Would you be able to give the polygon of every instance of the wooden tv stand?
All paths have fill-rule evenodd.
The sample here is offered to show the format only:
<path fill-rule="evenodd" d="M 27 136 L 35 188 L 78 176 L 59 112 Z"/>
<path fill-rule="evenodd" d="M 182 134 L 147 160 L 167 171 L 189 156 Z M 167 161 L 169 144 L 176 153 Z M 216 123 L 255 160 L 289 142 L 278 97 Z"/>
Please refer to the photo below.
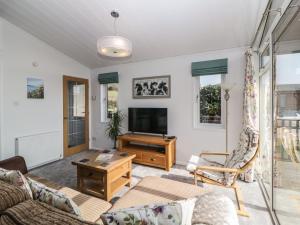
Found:
<path fill-rule="evenodd" d="M 137 156 L 133 160 L 133 162 L 137 163 L 156 167 L 163 168 L 168 171 L 169 171 L 171 167 L 175 164 L 176 158 L 176 138 L 170 139 L 165 139 L 161 136 L 157 136 L 136 134 L 125 134 L 117 137 L 118 143 L 117 150 L 135 154 Z"/>

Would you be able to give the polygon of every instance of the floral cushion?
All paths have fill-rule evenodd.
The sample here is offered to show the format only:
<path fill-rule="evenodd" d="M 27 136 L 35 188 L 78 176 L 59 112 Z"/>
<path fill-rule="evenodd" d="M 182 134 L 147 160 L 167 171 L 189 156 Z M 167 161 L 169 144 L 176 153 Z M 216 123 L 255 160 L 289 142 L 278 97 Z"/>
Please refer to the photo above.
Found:
<path fill-rule="evenodd" d="M 259 133 L 255 130 L 252 128 L 248 126 L 242 132 L 240 137 L 240 141 L 239 145 L 237 149 L 232 151 L 225 162 L 224 167 L 231 168 L 243 168 L 254 156 L 256 152 L 258 147 Z M 236 175 L 237 174 L 231 173 L 225 173 L 225 180 L 228 185 L 232 184 Z"/>
<path fill-rule="evenodd" d="M 219 163 L 205 159 L 195 155 L 192 155 L 189 161 L 188 162 L 186 169 L 191 172 L 194 172 L 197 168 L 199 166 L 211 166 L 222 167 L 223 165 Z"/>
<path fill-rule="evenodd" d="M 207 178 L 218 182 L 223 184 L 224 180 L 225 180 L 224 175 L 224 173 L 220 172 L 216 172 L 204 170 L 196 170 L 198 166 L 206 166 L 223 167 L 223 165 L 219 163 L 208 160 L 195 155 L 192 155 L 192 156 L 189 161 L 186 168 L 187 168 L 187 170 L 191 172 L 195 172 L 200 175 Z"/>
<path fill-rule="evenodd" d="M 216 181 L 222 184 L 226 183 L 225 182 L 225 174 L 222 172 L 218 172 L 202 170 L 197 170 L 197 174 L 209 179 Z"/>
<path fill-rule="evenodd" d="M 73 200 L 67 197 L 62 193 L 56 190 L 50 188 L 40 183 L 29 178 L 27 178 L 31 189 L 33 194 L 33 198 L 34 200 L 38 200 L 41 202 L 47 203 L 47 204 L 64 211 L 75 215 L 80 216 L 80 212 L 79 208 L 73 201 Z"/>
<path fill-rule="evenodd" d="M 149 224 L 154 225 L 186 225 L 191 224 L 192 216 L 195 203 L 197 199 L 195 197 L 190 199 L 184 200 L 158 205 L 156 204 L 144 206 L 128 208 L 106 213 L 101 215 L 101 219 L 105 225 L 132 225 L 130 224 L 145 225 Z"/>
<path fill-rule="evenodd" d="M 0 169 L 0 180 L 1 180 L 8 183 L 20 188 L 23 190 L 32 198 L 32 192 L 30 187 L 26 179 L 20 171 L 14 170 L 8 170 L 1 168 Z"/>

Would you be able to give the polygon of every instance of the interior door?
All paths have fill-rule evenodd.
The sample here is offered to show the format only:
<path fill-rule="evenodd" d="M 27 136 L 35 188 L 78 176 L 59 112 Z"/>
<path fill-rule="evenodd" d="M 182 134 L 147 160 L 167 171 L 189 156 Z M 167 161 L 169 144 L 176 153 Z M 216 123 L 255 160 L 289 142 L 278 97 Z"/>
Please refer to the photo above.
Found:
<path fill-rule="evenodd" d="M 89 110 L 88 85 L 88 80 L 86 79 L 67 76 L 63 76 L 63 111 L 64 119 L 63 117 L 64 135 L 64 157 L 69 156 L 89 148 L 89 115 L 88 108 Z"/>

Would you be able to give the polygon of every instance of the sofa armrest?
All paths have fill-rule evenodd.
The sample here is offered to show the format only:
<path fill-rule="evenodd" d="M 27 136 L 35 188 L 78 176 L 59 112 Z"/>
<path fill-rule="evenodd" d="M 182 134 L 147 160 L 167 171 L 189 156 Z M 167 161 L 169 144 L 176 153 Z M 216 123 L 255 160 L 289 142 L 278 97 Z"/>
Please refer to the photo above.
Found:
<path fill-rule="evenodd" d="M 28 172 L 28 171 L 26 163 L 23 157 L 19 156 L 16 156 L 0 161 L 0 167 L 9 170 L 18 170 L 23 174 L 29 173 Z"/>

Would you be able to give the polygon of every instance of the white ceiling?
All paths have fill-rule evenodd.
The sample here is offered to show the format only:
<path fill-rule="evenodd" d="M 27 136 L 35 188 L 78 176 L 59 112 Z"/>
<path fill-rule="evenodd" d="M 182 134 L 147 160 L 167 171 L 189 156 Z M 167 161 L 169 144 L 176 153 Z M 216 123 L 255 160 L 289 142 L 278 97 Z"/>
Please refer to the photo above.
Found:
<path fill-rule="evenodd" d="M 0 0 L 0 16 L 30 33 L 83 64 L 91 68 L 136 61 L 180 55 L 250 45 L 257 26 L 268 0 Z M 115 8 L 121 13 L 117 25 L 117 29 L 119 34 L 133 41 L 133 54 L 129 59 L 115 60 L 103 58 L 97 54 L 96 43 L 99 37 L 113 34 L 113 22 L 109 12 Z"/>

